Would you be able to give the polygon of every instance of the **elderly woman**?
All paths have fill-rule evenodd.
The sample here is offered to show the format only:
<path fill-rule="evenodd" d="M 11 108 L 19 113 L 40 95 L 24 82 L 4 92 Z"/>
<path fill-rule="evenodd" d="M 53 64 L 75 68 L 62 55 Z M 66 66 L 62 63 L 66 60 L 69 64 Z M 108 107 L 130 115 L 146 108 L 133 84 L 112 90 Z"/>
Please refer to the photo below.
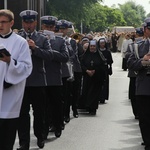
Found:
<path fill-rule="evenodd" d="M 105 59 L 102 54 L 98 49 L 96 40 L 91 40 L 87 49 L 82 58 L 81 65 L 83 73 L 83 82 L 82 95 L 82 99 L 84 102 L 84 107 L 88 110 L 91 115 L 96 115 L 96 111 L 98 108 L 98 98 L 106 76 L 106 71 L 105 67 L 106 63 Z"/>

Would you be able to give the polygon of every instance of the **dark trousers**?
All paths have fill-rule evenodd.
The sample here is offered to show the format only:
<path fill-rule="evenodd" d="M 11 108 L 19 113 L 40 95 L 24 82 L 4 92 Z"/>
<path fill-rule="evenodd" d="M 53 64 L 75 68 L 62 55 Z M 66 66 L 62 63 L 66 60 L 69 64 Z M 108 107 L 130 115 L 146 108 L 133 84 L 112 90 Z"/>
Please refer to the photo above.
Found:
<path fill-rule="evenodd" d="M 146 96 L 140 95 L 141 96 L 137 96 L 138 107 L 139 109 L 138 108 L 139 112 L 139 124 L 143 140 L 145 144 L 147 149 L 149 150 L 150 148 L 150 96 Z"/>
<path fill-rule="evenodd" d="M 17 119 L 0 119 L 0 150 L 13 150 L 13 146 L 15 141 L 16 136 L 17 124 Z"/>
<path fill-rule="evenodd" d="M 20 145 L 24 145 L 28 147 L 29 147 L 30 143 L 30 113 L 29 115 L 30 107 L 30 103 L 32 106 L 34 119 L 33 122 L 34 133 L 37 138 L 42 140 L 43 138 L 44 123 L 45 103 L 45 91 L 44 87 L 26 87 L 25 90 L 23 101 L 21 109 L 21 113 L 20 114 L 18 127 L 19 143 Z"/>
<path fill-rule="evenodd" d="M 109 76 L 107 73 L 106 78 L 102 87 L 102 90 L 100 92 L 100 99 L 99 97 L 100 101 L 101 102 L 106 102 L 104 101 L 109 99 Z"/>
<path fill-rule="evenodd" d="M 63 116 L 69 117 L 70 111 L 70 107 L 72 99 L 72 85 L 73 83 L 69 81 L 67 81 L 67 78 L 69 77 L 66 77 L 62 78 L 63 83 L 62 90 L 63 105 Z"/>
<path fill-rule="evenodd" d="M 136 85 L 135 87 L 136 79 L 136 77 L 130 77 L 129 88 L 129 98 L 131 101 L 132 110 L 134 115 L 134 116 L 138 116 L 138 109 L 137 102 L 135 94 Z"/>
<path fill-rule="evenodd" d="M 124 57 L 122 60 L 122 68 L 125 72 L 127 69 L 127 61 Z"/>
<path fill-rule="evenodd" d="M 81 86 L 82 72 L 74 72 L 74 81 L 72 82 L 67 81 L 67 78 L 62 78 L 63 84 L 63 88 L 62 86 L 64 105 L 64 116 L 67 116 L 67 118 L 70 114 L 70 106 L 72 106 L 72 110 L 76 112 L 78 107 L 79 100 L 81 93 Z"/>
<path fill-rule="evenodd" d="M 46 113 L 45 120 L 45 129 L 47 133 L 48 131 L 48 127 L 49 129 L 50 124 L 54 124 L 53 125 L 56 129 L 57 130 L 61 130 L 62 122 L 63 122 L 62 111 L 62 97 L 61 88 L 63 87 L 59 86 L 47 86 L 46 89 L 46 93 L 47 99 L 46 103 L 46 107 L 45 111 L 46 109 L 45 115 Z"/>
<path fill-rule="evenodd" d="M 81 84 L 82 76 L 82 72 L 74 72 L 74 79 L 76 80 L 73 81 L 72 94 L 72 110 L 75 111 L 76 111 L 76 110 L 78 106 L 79 101 L 81 94 Z"/>
<path fill-rule="evenodd" d="M 112 42 L 112 52 L 117 52 L 117 42 Z"/>

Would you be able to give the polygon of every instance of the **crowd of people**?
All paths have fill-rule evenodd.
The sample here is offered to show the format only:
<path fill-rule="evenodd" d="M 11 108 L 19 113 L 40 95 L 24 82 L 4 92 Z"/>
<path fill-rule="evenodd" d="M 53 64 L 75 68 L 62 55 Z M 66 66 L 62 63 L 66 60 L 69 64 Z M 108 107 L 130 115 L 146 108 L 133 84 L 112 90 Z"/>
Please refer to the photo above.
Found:
<path fill-rule="evenodd" d="M 148 108 L 150 95 L 149 86 L 149 76 L 150 72 L 149 67 L 149 54 L 150 20 L 146 20 L 143 26 L 142 30 L 138 30 L 134 33 L 96 33 L 81 35 L 81 37 L 68 35 L 68 29 L 74 26 L 72 22 L 63 19 L 59 20 L 54 16 L 43 16 L 40 18 L 41 22 L 41 29 L 37 30 L 37 24 L 38 12 L 31 10 L 25 10 L 20 13 L 22 21 L 22 29 L 18 30 L 13 30 L 14 18 L 13 12 L 3 8 L 0 12 L 0 67 L 1 72 L 0 97 L 0 141 L 0 149 L 7 150 L 13 150 L 17 132 L 20 146 L 17 150 L 29 150 L 30 146 L 30 109 L 32 108 L 34 117 L 33 122 L 34 135 L 37 137 L 37 147 L 43 148 L 49 132 L 54 132 L 56 137 L 60 137 L 65 128 L 65 124 L 69 123 L 71 113 L 75 118 L 79 117 L 78 109 L 84 109 L 90 115 L 95 116 L 98 108 L 99 103 L 104 104 L 109 98 L 109 76 L 113 74 L 112 64 L 113 64 L 112 52 L 121 52 L 123 58 L 122 65 L 122 69 L 134 73 L 133 77 L 130 73 L 129 98 L 131 100 L 134 117 L 139 120 L 142 136 L 146 150 L 150 150 L 150 140 L 149 121 L 150 113 Z M 143 38 L 143 32 L 146 34 Z"/>

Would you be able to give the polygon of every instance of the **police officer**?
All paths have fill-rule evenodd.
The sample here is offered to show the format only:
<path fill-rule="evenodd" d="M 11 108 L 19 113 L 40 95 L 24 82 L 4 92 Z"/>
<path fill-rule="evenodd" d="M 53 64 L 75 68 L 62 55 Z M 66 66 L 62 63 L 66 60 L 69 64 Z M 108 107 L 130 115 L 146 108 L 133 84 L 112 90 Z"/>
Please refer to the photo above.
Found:
<path fill-rule="evenodd" d="M 142 136 L 145 146 L 145 150 L 150 150 L 150 108 L 149 110 L 150 102 L 150 60 L 150 39 L 149 41 L 150 35 L 150 18 L 146 18 L 144 22 L 145 22 L 144 28 L 144 32 L 147 37 L 145 40 L 144 40 L 139 44 L 138 45 L 138 49 L 136 55 L 135 53 L 131 53 L 127 62 L 129 67 L 129 69 L 136 71 L 137 71 L 136 84 L 136 98 L 138 105 L 139 124 Z"/>
<path fill-rule="evenodd" d="M 70 106 L 72 105 L 73 116 L 76 118 L 78 118 L 78 113 L 77 108 L 79 96 L 80 95 L 81 81 L 82 73 L 80 63 L 78 57 L 78 49 L 76 41 L 68 36 L 68 34 L 69 28 L 73 28 L 73 23 L 66 20 L 59 20 L 61 23 L 59 27 L 59 32 L 63 33 L 63 37 L 65 40 L 68 48 L 69 54 L 69 60 L 67 63 L 63 63 L 62 66 L 63 78 L 64 102 L 64 120 L 67 124 L 70 120 Z"/>
<path fill-rule="evenodd" d="M 27 39 L 31 52 L 32 61 L 33 65 L 33 69 L 31 75 L 27 78 L 25 91 L 19 119 L 19 125 L 18 129 L 19 141 L 20 146 L 17 150 L 29 150 L 30 144 L 30 117 L 29 113 L 30 109 L 30 104 L 32 104 L 32 106 L 34 118 L 33 122 L 34 134 L 37 138 L 37 144 L 39 148 L 43 148 L 44 147 L 44 143 L 43 130 L 44 124 L 45 100 L 45 95 L 44 88 L 47 84 L 45 72 L 44 59 L 50 59 L 50 61 L 53 57 L 53 53 L 50 46 L 49 42 L 46 36 L 36 31 L 37 19 L 38 12 L 31 10 L 25 10 L 20 13 L 20 15 L 22 19 L 22 29 L 18 34 Z"/>
<path fill-rule="evenodd" d="M 53 61 L 49 60 L 50 61 L 45 61 L 46 77 L 47 81 L 46 92 L 47 96 L 46 115 L 46 121 L 45 119 L 46 125 L 46 138 L 48 134 L 48 129 L 50 126 L 50 122 L 51 117 L 49 116 L 52 116 L 52 124 L 54 128 L 54 132 L 56 137 L 60 137 L 62 132 L 62 126 L 64 126 L 63 122 L 62 109 L 63 105 L 62 104 L 62 95 L 61 91 L 62 87 L 62 76 L 61 71 L 62 73 L 61 67 L 61 63 L 64 63 L 68 61 L 69 57 L 68 50 L 66 46 L 65 40 L 61 37 L 55 36 L 55 28 L 57 20 L 57 18 L 53 16 L 42 16 L 41 19 L 42 30 L 49 38 L 49 40 L 53 50 L 56 51 L 56 55 L 55 53 L 54 56 Z M 49 123 L 46 122 L 48 122 L 49 120 Z"/>
<path fill-rule="evenodd" d="M 138 111 L 137 103 L 136 98 L 135 92 L 136 86 L 136 77 L 137 73 L 135 71 L 128 69 L 129 85 L 129 92 L 128 94 L 130 101 L 131 99 L 131 103 L 133 114 L 135 117 L 135 119 L 138 119 L 139 118 Z M 131 52 L 134 52 L 136 54 L 137 49 L 137 45 L 141 44 L 141 42 L 142 44 L 144 39 L 143 38 L 144 35 L 143 28 L 136 28 L 136 30 L 135 39 L 133 43 L 129 44 L 128 48 L 127 49 L 126 56 L 125 54 L 125 59 L 127 60 Z"/>

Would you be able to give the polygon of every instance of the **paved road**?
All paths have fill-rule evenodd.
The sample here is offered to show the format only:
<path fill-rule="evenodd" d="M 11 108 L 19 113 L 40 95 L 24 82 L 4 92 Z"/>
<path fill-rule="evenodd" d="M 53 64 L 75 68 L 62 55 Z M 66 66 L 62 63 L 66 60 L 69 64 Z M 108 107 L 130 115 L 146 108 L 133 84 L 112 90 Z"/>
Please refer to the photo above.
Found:
<path fill-rule="evenodd" d="M 129 80 L 127 77 L 127 71 L 122 71 L 121 66 L 122 59 L 120 53 L 113 53 L 114 64 L 113 65 L 113 74 L 110 79 L 110 98 L 106 104 L 100 105 L 96 116 L 92 117 L 87 114 L 87 113 L 79 111 L 79 118 L 76 119 L 71 116 L 71 120 L 69 124 L 67 124 L 60 138 L 55 138 L 54 134 L 50 133 L 47 141 L 45 146 L 43 150 L 144 150 L 144 147 L 140 145 L 142 141 L 137 120 L 135 120 L 132 114 L 132 111 L 129 99 L 128 98 L 128 88 Z M 36 139 L 33 134 L 33 130 L 31 130 L 31 146 L 30 150 L 38 150 L 36 143 Z M 18 139 L 16 139 L 16 143 L 14 149 L 15 150 L 18 146 Z"/>

